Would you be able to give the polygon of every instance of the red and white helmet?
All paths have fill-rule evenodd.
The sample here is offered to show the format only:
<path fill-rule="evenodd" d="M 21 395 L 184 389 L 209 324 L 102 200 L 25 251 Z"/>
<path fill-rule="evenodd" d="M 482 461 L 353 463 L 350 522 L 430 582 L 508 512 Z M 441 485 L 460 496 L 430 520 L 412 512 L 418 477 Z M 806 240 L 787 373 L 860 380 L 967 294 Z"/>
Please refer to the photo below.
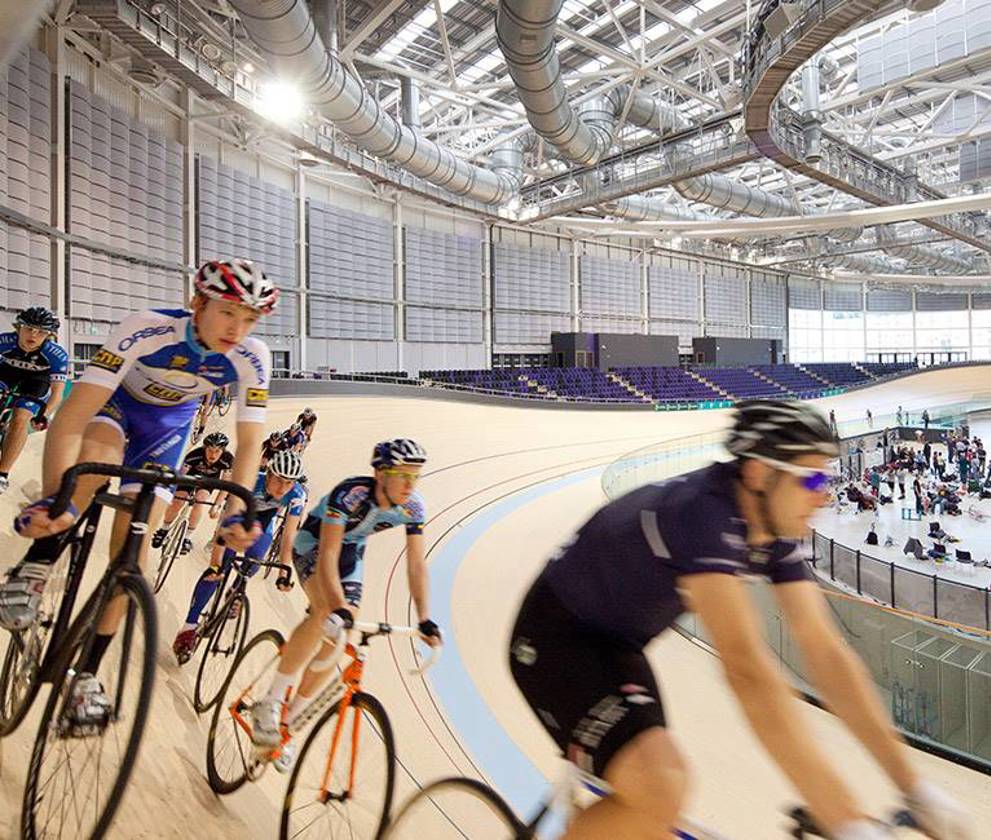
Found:
<path fill-rule="evenodd" d="M 194 282 L 196 291 L 212 299 L 232 301 L 246 306 L 267 315 L 273 311 L 279 296 L 279 292 L 261 269 L 252 262 L 244 259 L 234 259 L 229 261 L 210 261 L 203 264 L 195 275 Z"/>

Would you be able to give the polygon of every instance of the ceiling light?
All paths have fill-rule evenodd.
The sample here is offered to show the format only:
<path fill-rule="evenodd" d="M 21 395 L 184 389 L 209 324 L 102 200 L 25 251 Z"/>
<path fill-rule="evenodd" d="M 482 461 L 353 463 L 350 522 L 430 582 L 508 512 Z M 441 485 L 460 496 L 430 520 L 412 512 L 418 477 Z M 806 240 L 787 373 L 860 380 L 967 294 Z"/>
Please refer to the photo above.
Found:
<path fill-rule="evenodd" d="M 254 65 L 249 61 L 245 61 L 241 66 L 241 70 L 246 74 L 250 74 L 254 73 L 255 69 Z"/>
<path fill-rule="evenodd" d="M 205 41 L 201 44 L 200 51 L 203 56 L 210 61 L 215 61 L 221 57 L 221 49 L 216 45 L 209 41 Z"/>
<path fill-rule="evenodd" d="M 284 82 L 272 82 L 260 86 L 259 93 L 254 105 L 255 111 L 262 116 L 274 122 L 281 124 L 289 123 L 299 119 L 305 110 L 305 103 L 301 92 L 295 85 Z"/>

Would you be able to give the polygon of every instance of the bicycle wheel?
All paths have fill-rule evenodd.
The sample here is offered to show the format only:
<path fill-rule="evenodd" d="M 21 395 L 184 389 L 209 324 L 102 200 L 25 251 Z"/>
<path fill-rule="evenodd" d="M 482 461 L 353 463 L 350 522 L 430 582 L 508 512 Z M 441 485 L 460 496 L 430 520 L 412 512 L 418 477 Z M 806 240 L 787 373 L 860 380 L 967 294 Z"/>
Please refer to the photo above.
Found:
<path fill-rule="evenodd" d="M 224 417 L 230 410 L 232 402 L 233 401 L 229 392 L 225 392 L 220 396 L 218 396 L 217 403 L 217 412 L 219 417 Z"/>
<path fill-rule="evenodd" d="M 284 644 L 284 637 L 274 629 L 268 629 L 257 635 L 246 644 L 236 659 L 213 711 L 207 745 L 207 774 L 211 789 L 218 794 L 232 793 L 250 779 L 254 780 L 263 772 L 266 765 L 251 742 L 250 733 L 250 707 L 267 692 L 278 663 L 279 654 Z"/>
<path fill-rule="evenodd" d="M 414 840 L 425 837 L 435 840 L 462 840 L 469 837 L 473 840 L 528 840 L 532 835 L 501 796 L 483 782 L 465 777 L 437 780 L 417 791 L 390 821 L 388 827 L 382 836 L 383 840 Z"/>
<path fill-rule="evenodd" d="M 383 840 L 420 840 L 425 837 L 434 840 L 523 840 L 532 836 L 502 797 L 486 784 L 468 777 L 453 777 L 439 780 L 428 785 L 414 794 L 392 819 L 383 835 Z"/>
<path fill-rule="evenodd" d="M 67 581 L 70 555 L 74 556 L 79 549 L 78 543 L 73 543 L 70 551 L 64 551 L 52 568 L 41 602 L 38 619 L 31 627 L 23 631 L 10 633 L 0 672 L 0 737 L 10 734 L 18 727 L 27 713 L 39 689 L 38 676 L 62 603 Z"/>
<path fill-rule="evenodd" d="M 193 706 L 198 713 L 204 713 L 218 701 L 234 662 L 244 646 L 250 619 L 250 603 L 244 590 L 236 592 L 229 606 L 218 619 L 207 641 L 199 667 L 194 690 Z M 237 609 L 236 617 L 231 617 L 232 609 Z"/>
<path fill-rule="evenodd" d="M 392 730 L 385 709 L 377 699 L 368 694 L 356 693 L 341 719 L 339 700 L 320 718 L 307 737 L 292 773 L 285 796 L 280 827 L 280 838 L 322 837 L 376 838 L 385 826 L 390 812 L 395 780 L 395 748 Z M 329 753 L 336 738 L 336 753 L 331 761 Z"/>
<path fill-rule="evenodd" d="M 175 561 L 181 551 L 182 545 L 188 529 L 188 521 L 187 514 L 184 510 L 178 519 L 170 528 L 161 549 L 160 561 L 153 589 L 155 593 L 159 592 L 168 576 Z"/>
<path fill-rule="evenodd" d="M 73 653 L 55 680 L 40 723 L 28 770 L 21 821 L 22 836 L 27 839 L 72 837 L 100 839 L 106 834 L 119 807 L 133 769 L 151 703 L 157 648 L 157 621 L 153 596 L 147 582 L 139 575 L 125 574 L 116 579 L 117 590 L 128 599 L 125 618 L 105 655 L 100 672 L 112 709 L 109 723 L 99 736 L 72 737 L 64 714 L 68 694 L 75 681 L 78 654 L 97 625 L 96 609 L 89 603 L 70 630 L 67 645 Z"/>

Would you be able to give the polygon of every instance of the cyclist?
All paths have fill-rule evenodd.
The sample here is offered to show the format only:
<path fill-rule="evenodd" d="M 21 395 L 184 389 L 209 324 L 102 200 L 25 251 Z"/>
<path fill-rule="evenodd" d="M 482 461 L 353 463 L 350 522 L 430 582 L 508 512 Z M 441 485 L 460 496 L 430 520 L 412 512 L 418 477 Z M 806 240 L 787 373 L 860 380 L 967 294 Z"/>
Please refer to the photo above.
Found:
<path fill-rule="evenodd" d="M 227 479 L 233 466 L 234 456 L 228 449 L 229 439 L 227 435 L 220 431 L 212 433 L 205 438 L 203 445 L 190 451 L 183 460 L 181 472 L 187 475 L 223 479 Z M 189 498 L 186 492 L 180 491 L 175 496 L 164 516 L 163 525 L 154 532 L 151 543 L 151 548 L 159 548 L 163 543 L 170 527 Z M 183 540 L 180 553 L 185 554 L 192 550 L 191 536 L 199 524 L 202 514 L 202 505 L 209 501 L 210 491 L 200 488 L 195 494 L 195 501 L 202 504 L 194 504 L 189 515 L 187 536 Z M 209 514 L 211 519 L 216 518 L 219 514 L 219 499 L 210 507 Z"/>
<path fill-rule="evenodd" d="M 306 406 L 298 416 L 296 422 L 301 428 L 306 437 L 306 445 L 308 445 L 312 440 L 317 420 L 317 415 L 313 408 Z"/>
<path fill-rule="evenodd" d="M 302 426 L 298 422 L 294 422 L 282 435 L 281 444 L 282 448 L 297 452 L 302 452 L 306 447 L 310 439 L 303 430 Z"/>
<path fill-rule="evenodd" d="M 68 375 L 68 355 L 63 347 L 55 342 L 61 321 L 51 310 L 41 306 L 33 306 L 22 311 L 16 318 L 13 331 L 0 334 L 0 394 L 16 388 L 17 396 L 13 404 L 13 413 L 3 439 L 0 455 L 0 495 L 8 489 L 10 473 L 25 444 L 30 427 L 39 431 L 46 429 L 50 420 L 61 403 Z"/>
<path fill-rule="evenodd" d="M 192 434 L 191 439 L 195 442 L 199 440 L 205 432 L 208 420 L 213 408 L 213 403 L 210 395 L 203 395 L 200 400 L 192 427 Z"/>
<path fill-rule="evenodd" d="M 276 515 L 285 510 L 285 523 L 278 561 L 291 566 L 293 541 L 305 506 L 306 492 L 299 480 L 303 477 L 302 465 L 298 455 L 291 452 L 279 452 L 271 458 L 265 471 L 259 472 L 253 493 L 262 534 L 243 555 L 250 560 L 263 560 L 268 552 L 274 538 Z M 185 623 L 178 633 L 173 643 L 173 650 L 181 666 L 191 657 L 196 641 L 196 631 L 200 616 L 238 552 L 219 543 L 214 543 L 211 565 L 203 572 L 194 589 Z M 247 577 L 253 576 L 259 568 L 255 563 L 247 566 Z"/>
<path fill-rule="evenodd" d="M 932 837 L 953 840 L 969 837 L 962 808 L 912 769 L 906 748 L 893 729 L 864 666 L 843 640 L 807 565 L 808 550 L 801 542 L 813 513 L 827 500 L 828 462 L 839 450 L 827 421 L 807 403 L 767 400 L 739 402 L 727 445 L 733 459 L 633 491 L 601 508 L 549 561 L 525 597 L 510 638 L 510 665 L 515 681 L 542 724 L 570 761 L 606 780 L 614 793 L 577 816 L 565 838 L 669 838 L 686 796 L 686 765 L 667 729 L 659 689 L 642 649 L 688 608 L 700 615 L 719 654 L 729 683 L 758 738 L 807 801 L 814 816 L 834 840 L 874 840 L 888 835 L 860 811 L 852 791 L 811 735 L 792 700 L 792 692 L 762 637 L 762 623 L 739 576 L 756 574 L 770 580 L 809 671 L 830 708 L 849 726 L 904 794 L 913 814 Z"/>
<path fill-rule="evenodd" d="M 253 707 L 253 736 L 257 745 L 274 746 L 280 742 L 280 721 L 283 704 L 290 689 L 299 686 L 288 712 L 291 717 L 314 696 L 327 677 L 333 661 L 333 645 L 326 637 L 336 638 L 355 619 L 362 596 L 363 556 L 369 535 L 397 525 L 405 525 L 409 590 L 417 610 L 421 638 L 431 646 L 441 645 L 441 630 L 429 617 L 428 574 L 425 562 L 423 532 L 425 517 L 423 499 L 413 490 L 427 457 L 424 449 L 411 439 L 394 439 L 375 445 L 371 462 L 375 476 L 352 477 L 340 483 L 310 510 L 292 546 L 293 562 L 309 602 L 309 614 L 292 632 L 266 697 Z M 277 769 L 284 771 L 291 767 L 294 752 L 291 744 L 284 747 Z"/>
<path fill-rule="evenodd" d="M 273 311 L 279 292 L 259 268 L 247 260 L 205 262 L 195 275 L 191 310 L 151 310 L 127 316 L 92 359 L 52 424 L 43 457 L 43 499 L 27 507 L 14 521 L 17 532 L 35 540 L 23 560 L 13 567 L 0 589 L 0 625 L 10 630 L 23 630 L 36 619 L 45 584 L 62 546 L 58 535 L 71 526 L 105 479 L 89 475 L 81 478 L 68 511 L 52 519 L 48 512 L 64 471 L 78 461 L 111 462 L 140 467 L 155 466 L 177 468 L 200 397 L 228 383 L 238 382 L 237 452 L 232 469 L 232 480 L 246 487 L 253 486 L 266 409 L 271 362 L 269 349 L 262 341 L 249 335 L 262 315 Z M 101 618 L 90 657 L 74 666 L 78 673 L 67 714 L 80 731 L 99 733 L 108 720 L 108 698 L 95 674 L 122 616 L 126 600 L 117 597 Z M 245 529 L 240 499 L 230 495 L 219 532 L 234 550 L 245 551 L 261 533 L 258 527 Z M 116 513 L 110 544 L 111 557 L 121 549 L 131 520 L 126 511 Z M 168 488 L 158 487 L 150 522 L 154 526 L 172 495 Z M 120 489 L 133 495 L 137 487 L 126 483 Z M 140 560 L 144 563 L 148 546 L 145 542 Z"/>
<path fill-rule="evenodd" d="M 277 452 L 283 451 L 288 448 L 284 445 L 283 438 L 283 433 L 278 431 L 272 431 L 262 444 L 261 453 L 260 467 L 264 469 L 269 459 L 274 456 Z"/>

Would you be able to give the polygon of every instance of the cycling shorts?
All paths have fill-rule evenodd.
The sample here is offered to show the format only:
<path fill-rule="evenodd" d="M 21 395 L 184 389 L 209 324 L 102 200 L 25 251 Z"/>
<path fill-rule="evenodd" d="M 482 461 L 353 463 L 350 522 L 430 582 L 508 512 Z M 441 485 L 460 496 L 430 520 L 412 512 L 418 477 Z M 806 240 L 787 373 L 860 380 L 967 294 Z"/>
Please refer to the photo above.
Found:
<path fill-rule="evenodd" d="M 342 543 L 339 564 L 339 573 L 346 601 L 356 607 L 360 605 L 363 589 L 363 558 L 365 547 L 365 542 Z M 301 583 L 304 584 L 316 571 L 318 552 L 318 547 L 304 555 L 293 551 L 293 562 Z"/>
<path fill-rule="evenodd" d="M 123 465 L 134 468 L 162 467 L 178 471 L 189 438 L 196 407 L 195 401 L 169 406 L 162 406 L 139 402 L 119 387 L 92 421 L 111 425 L 120 431 L 126 441 Z M 154 494 L 168 502 L 173 496 L 173 488 L 157 486 Z M 123 482 L 121 492 L 136 491 L 141 487 L 139 482 Z"/>
<path fill-rule="evenodd" d="M 48 375 L 18 375 L 17 372 L 7 370 L 0 382 L 0 392 L 17 389 L 18 393 L 13 403 L 13 409 L 26 409 L 34 416 L 43 410 L 50 396 L 51 390 L 50 381 Z"/>
<path fill-rule="evenodd" d="M 638 734 L 653 727 L 667 726 L 657 682 L 642 650 L 615 640 L 579 621 L 562 605 L 546 581 L 539 578 L 526 596 L 510 638 L 510 667 L 514 679 L 536 716 L 569 761 L 585 771 L 602 778 L 612 757 Z"/>

